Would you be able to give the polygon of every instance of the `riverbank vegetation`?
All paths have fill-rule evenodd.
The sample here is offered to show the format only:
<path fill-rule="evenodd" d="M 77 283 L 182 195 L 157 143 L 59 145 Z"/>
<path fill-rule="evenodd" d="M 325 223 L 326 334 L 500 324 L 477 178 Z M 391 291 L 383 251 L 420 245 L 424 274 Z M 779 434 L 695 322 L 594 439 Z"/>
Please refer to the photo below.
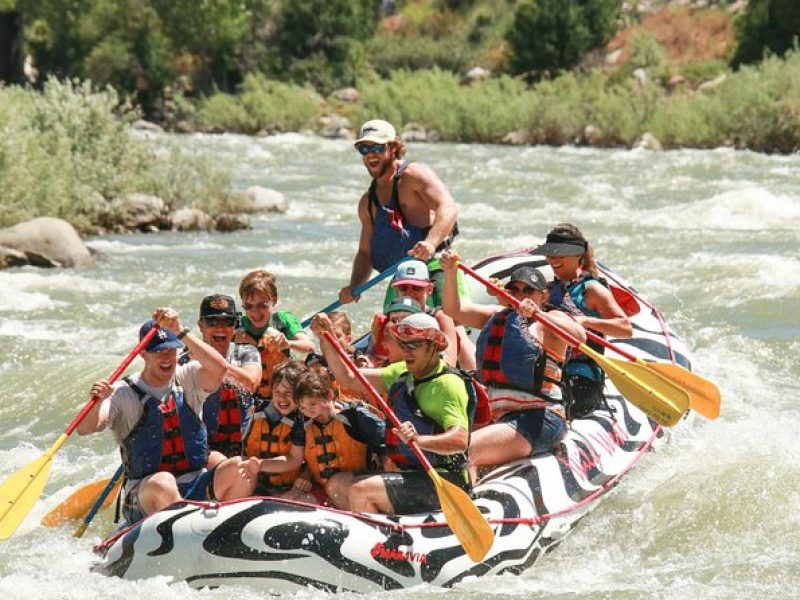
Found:
<path fill-rule="evenodd" d="M 572 144 L 611 147 L 644 144 L 663 148 L 725 146 L 771 152 L 792 152 L 800 148 L 800 2 L 781 0 L 642 0 L 624 3 L 617 0 L 179 0 L 0 0 L 0 26 L 16 35 L 16 43 L 0 45 L 0 75 L 9 85 L 0 88 L 0 188 L 4 192 L 0 226 L 41 215 L 61 216 L 88 232 L 99 222 L 109 200 L 132 192 L 158 195 L 172 209 L 189 206 L 220 213 L 236 201 L 220 168 L 175 150 L 158 152 L 129 127 L 141 114 L 169 130 L 266 134 L 301 130 L 336 137 L 350 137 L 361 122 L 378 117 L 392 121 L 407 139 L 520 144 Z"/>
<path fill-rule="evenodd" d="M 228 193 L 229 181 L 227 172 L 213 167 L 208 161 L 182 152 L 176 148 L 158 150 L 131 129 L 130 125 L 140 113 L 122 101 L 112 89 L 96 91 L 87 83 L 60 82 L 52 78 L 45 83 L 40 93 L 18 87 L 0 88 L 0 184 L 3 209 L 0 213 L 0 226 L 7 226 L 40 216 L 53 216 L 65 219 L 84 232 L 93 232 L 109 209 L 109 200 L 131 193 L 151 194 L 162 198 L 169 209 L 191 206 L 205 210 L 221 211 L 236 200 Z"/>

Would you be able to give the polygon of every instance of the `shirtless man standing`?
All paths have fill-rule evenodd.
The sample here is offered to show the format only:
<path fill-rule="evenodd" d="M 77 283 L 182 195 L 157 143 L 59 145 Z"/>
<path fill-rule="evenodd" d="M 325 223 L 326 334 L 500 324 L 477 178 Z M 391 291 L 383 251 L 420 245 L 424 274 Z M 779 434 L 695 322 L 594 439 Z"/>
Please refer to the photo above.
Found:
<path fill-rule="evenodd" d="M 426 262 L 432 259 L 435 252 L 448 246 L 454 234 L 457 212 L 455 201 L 439 177 L 428 166 L 403 160 L 407 150 L 390 123 L 382 120 L 370 120 L 362 126 L 355 146 L 373 180 L 368 191 L 359 200 L 358 211 L 361 227 L 358 250 L 354 258 L 349 285 L 339 291 L 339 300 L 345 304 L 356 300 L 351 291 L 367 281 L 373 268 L 381 273 L 407 255 Z"/>

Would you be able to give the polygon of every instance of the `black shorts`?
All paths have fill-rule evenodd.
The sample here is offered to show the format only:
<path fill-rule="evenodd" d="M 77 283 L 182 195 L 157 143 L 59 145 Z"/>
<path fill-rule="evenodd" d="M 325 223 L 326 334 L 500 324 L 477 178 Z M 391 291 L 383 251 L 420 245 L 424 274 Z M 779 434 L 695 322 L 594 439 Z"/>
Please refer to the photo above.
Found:
<path fill-rule="evenodd" d="M 562 387 L 568 420 L 584 418 L 602 405 L 605 399 L 604 392 L 604 381 L 596 381 L 577 375 L 566 375 L 562 382 Z"/>
<path fill-rule="evenodd" d="M 388 497 L 396 514 L 410 514 L 434 511 L 441 509 L 435 486 L 426 471 L 405 471 L 379 474 L 386 487 Z M 442 478 L 469 493 L 471 489 L 466 472 L 439 472 Z"/>

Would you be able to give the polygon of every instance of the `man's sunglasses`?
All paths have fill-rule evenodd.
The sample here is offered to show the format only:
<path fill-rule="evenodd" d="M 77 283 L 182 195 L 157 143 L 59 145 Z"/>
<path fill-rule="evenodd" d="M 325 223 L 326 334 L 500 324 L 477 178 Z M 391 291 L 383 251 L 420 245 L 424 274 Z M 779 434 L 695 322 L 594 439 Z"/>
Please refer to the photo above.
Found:
<path fill-rule="evenodd" d="M 404 350 L 414 351 L 421 347 L 425 342 L 427 340 L 403 341 L 398 339 L 397 342 L 399 347 Z"/>
<path fill-rule="evenodd" d="M 254 303 L 243 303 L 243 307 L 245 311 L 262 310 L 267 310 L 271 309 L 273 305 L 272 302 L 268 302 L 264 302 Z"/>
<path fill-rule="evenodd" d="M 533 287 L 522 285 L 524 286 L 518 286 L 510 285 L 505 287 L 506 290 L 512 293 L 516 293 L 529 294 L 537 290 Z"/>
<path fill-rule="evenodd" d="M 361 144 L 356 147 L 357 151 L 363 156 L 366 156 L 371 153 L 379 154 L 383 153 L 385 148 L 385 144 Z"/>
<path fill-rule="evenodd" d="M 236 324 L 236 318 L 232 317 L 206 317 L 202 319 L 208 326 L 213 327 L 221 326 L 222 327 L 234 327 Z"/>

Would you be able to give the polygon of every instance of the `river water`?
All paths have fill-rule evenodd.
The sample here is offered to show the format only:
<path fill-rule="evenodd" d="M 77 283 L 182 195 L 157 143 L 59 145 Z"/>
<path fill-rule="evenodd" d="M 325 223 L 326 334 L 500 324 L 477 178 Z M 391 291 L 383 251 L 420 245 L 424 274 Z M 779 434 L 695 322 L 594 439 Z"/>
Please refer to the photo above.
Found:
<path fill-rule="evenodd" d="M 460 254 L 468 259 L 533 245 L 557 222 L 568 221 L 581 225 L 601 260 L 629 279 L 657 306 L 693 349 L 693 368 L 719 385 L 723 394 L 722 416 L 714 422 L 694 417 L 674 428 L 669 445 L 648 456 L 560 546 L 524 575 L 473 581 L 448 591 L 426 588 L 389 594 L 396 598 L 526 598 L 535 597 L 642 598 L 711 598 L 796 597 L 800 582 L 800 445 L 794 422 L 800 420 L 800 255 L 800 156 L 770 156 L 729 150 L 664 152 L 446 144 L 410 145 L 410 156 L 434 167 L 460 203 Z M 154 139 L 153 144 L 176 143 L 231 169 L 237 189 L 257 184 L 281 190 L 291 203 L 289 214 L 258 216 L 248 232 L 112 236 L 87 240 L 101 255 L 95 267 L 69 270 L 11 269 L 0 273 L 0 476 L 3 480 L 48 449 L 87 400 L 91 382 L 110 374 L 135 343 L 137 329 L 154 307 L 170 303 L 194 324 L 201 296 L 218 291 L 234 295 L 241 276 L 252 268 L 267 268 L 278 275 L 281 306 L 302 316 L 331 302 L 347 279 L 358 232 L 355 205 L 369 179 L 350 143 L 296 135 L 259 138 L 196 136 Z M 152 598 L 256 598 L 245 587 L 195 591 L 162 578 L 133 583 L 90 574 L 92 543 L 110 531 L 109 515 L 98 517 L 83 540 L 70 537 L 70 528 L 44 529 L 38 519 L 83 484 L 111 475 L 118 461 L 110 434 L 73 438 L 56 454 L 44 493 L 14 537 L 0 546 L 0 592 L 4 598 L 104 598 L 127 595 Z M 378 305 L 381 294 L 373 290 L 350 313 L 360 331 Z M 308 590 L 298 598 L 319 598 L 326 594 Z"/>

